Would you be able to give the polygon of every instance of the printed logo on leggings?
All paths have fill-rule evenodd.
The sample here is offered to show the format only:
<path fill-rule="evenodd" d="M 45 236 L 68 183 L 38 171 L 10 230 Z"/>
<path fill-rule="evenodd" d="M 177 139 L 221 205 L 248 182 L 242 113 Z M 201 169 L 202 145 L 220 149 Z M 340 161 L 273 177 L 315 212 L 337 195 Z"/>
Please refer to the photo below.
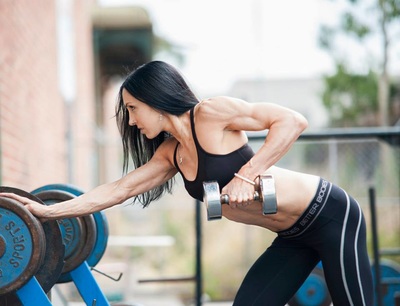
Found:
<path fill-rule="evenodd" d="M 319 202 L 313 204 L 309 210 L 306 216 L 300 221 L 300 225 L 303 226 L 305 226 L 319 209 L 320 205 L 319 204 L 317 204 L 322 202 L 326 193 L 328 182 L 324 180 L 323 180 L 316 199 L 316 202 Z"/>
<path fill-rule="evenodd" d="M 300 228 L 299 227 L 295 227 L 291 229 L 281 233 L 278 234 L 281 236 L 285 236 L 292 235 L 298 232 L 299 230 L 300 232 Z"/>
<path fill-rule="evenodd" d="M 321 187 L 318 194 L 316 201 L 319 203 L 321 203 L 322 202 L 325 195 L 328 184 L 328 182 L 324 180 L 323 179 Z"/>
<path fill-rule="evenodd" d="M 309 206 L 304 214 L 305 214 L 303 218 L 299 221 L 291 228 L 283 232 L 278 233 L 281 236 L 291 236 L 305 229 L 308 223 L 315 217 L 319 210 L 323 207 L 322 203 L 327 195 L 327 187 L 328 189 L 329 182 L 325 180 L 321 180 L 321 185 L 313 200 L 312 205 Z"/>

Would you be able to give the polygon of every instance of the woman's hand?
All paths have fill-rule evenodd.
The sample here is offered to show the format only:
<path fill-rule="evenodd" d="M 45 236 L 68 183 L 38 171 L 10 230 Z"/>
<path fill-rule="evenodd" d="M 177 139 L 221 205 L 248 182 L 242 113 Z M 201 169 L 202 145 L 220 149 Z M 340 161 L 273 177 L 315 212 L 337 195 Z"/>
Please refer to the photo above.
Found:
<path fill-rule="evenodd" d="M 227 185 L 223 187 L 221 193 L 229 195 L 229 205 L 233 208 L 237 207 L 237 206 L 241 207 L 246 206 L 250 204 L 254 201 L 255 186 L 248 182 L 237 177 L 234 177 Z"/>
<path fill-rule="evenodd" d="M 21 196 L 14 193 L 0 193 L 0 197 L 10 198 L 15 200 L 19 202 L 25 206 L 32 214 L 41 220 L 41 222 L 44 222 L 49 219 L 50 213 L 49 211 L 50 207 L 42 203 L 37 202 L 26 197 Z"/>

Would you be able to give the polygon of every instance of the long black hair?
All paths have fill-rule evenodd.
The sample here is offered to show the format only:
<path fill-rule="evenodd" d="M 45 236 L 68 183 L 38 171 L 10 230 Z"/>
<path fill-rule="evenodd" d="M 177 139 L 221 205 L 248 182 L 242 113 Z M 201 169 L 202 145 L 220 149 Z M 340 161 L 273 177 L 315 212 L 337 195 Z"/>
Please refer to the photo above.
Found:
<path fill-rule="evenodd" d="M 187 84 L 182 75 L 171 65 L 161 61 L 152 61 L 137 68 L 128 75 L 119 90 L 116 107 L 116 118 L 118 127 L 121 135 L 123 147 L 123 169 L 125 174 L 128 170 L 129 166 L 129 156 L 131 156 L 135 168 L 142 166 L 150 160 L 161 143 L 171 136 L 168 132 L 162 132 L 153 139 L 149 139 L 142 135 L 137 127 L 129 125 L 129 116 L 124 104 L 122 96 L 122 90 L 125 89 L 135 98 L 161 112 L 180 116 L 195 106 L 199 101 Z M 135 198 L 145 207 L 149 205 L 152 201 L 159 199 L 166 191 L 170 193 L 172 189 L 173 180 L 170 180 L 165 183 L 143 194 L 139 195 Z"/>

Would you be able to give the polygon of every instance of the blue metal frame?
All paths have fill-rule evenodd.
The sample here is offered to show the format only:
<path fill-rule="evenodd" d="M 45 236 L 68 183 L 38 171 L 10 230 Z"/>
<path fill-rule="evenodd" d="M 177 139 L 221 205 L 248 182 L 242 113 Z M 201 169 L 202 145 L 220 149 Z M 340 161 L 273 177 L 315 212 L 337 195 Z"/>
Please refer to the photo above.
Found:
<path fill-rule="evenodd" d="M 110 306 L 110 305 L 106 298 L 104 294 L 97 283 L 91 271 L 89 266 L 85 260 L 80 266 L 70 272 L 70 275 L 74 283 L 86 305 L 93 305 L 95 301 L 95 306 Z"/>
<path fill-rule="evenodd" d="M 44 306 L 52 306 L 51 302 L 46 294 L 35 277 L 32 277 L 26 284 L 19 289 L 18 289 L 16 293 L 22 304 L 22 305 L 27 306 L 35 306 L 39 305 Z"/>

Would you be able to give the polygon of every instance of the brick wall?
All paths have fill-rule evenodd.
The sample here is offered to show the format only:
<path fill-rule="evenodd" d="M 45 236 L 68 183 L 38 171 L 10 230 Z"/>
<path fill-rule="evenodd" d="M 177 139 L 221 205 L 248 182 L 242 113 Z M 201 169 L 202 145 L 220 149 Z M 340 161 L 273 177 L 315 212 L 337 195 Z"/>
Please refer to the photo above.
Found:
<path fill-rule="evenodd" d="M 18 1 L 0 1 L 0 113 L 1 185 L 14 186 L 28 191 L 48 183 L 68 183 L 66 131 L 66 111 L 64 102 L 58 88 L 56 1 L 42 0 L 34 1 L 20 0 Z M 75 183 L 85 189 L 91 186 L 91 171 L 93 156 L 94 89 L 93 80 L 93 59 L 91 43 L 90 8 L 92 1 L 77 1 L 73 1 L 76 52 L 77 98 L 72 109 L 73 119 L 73 179 L 71 183 Z"/>

